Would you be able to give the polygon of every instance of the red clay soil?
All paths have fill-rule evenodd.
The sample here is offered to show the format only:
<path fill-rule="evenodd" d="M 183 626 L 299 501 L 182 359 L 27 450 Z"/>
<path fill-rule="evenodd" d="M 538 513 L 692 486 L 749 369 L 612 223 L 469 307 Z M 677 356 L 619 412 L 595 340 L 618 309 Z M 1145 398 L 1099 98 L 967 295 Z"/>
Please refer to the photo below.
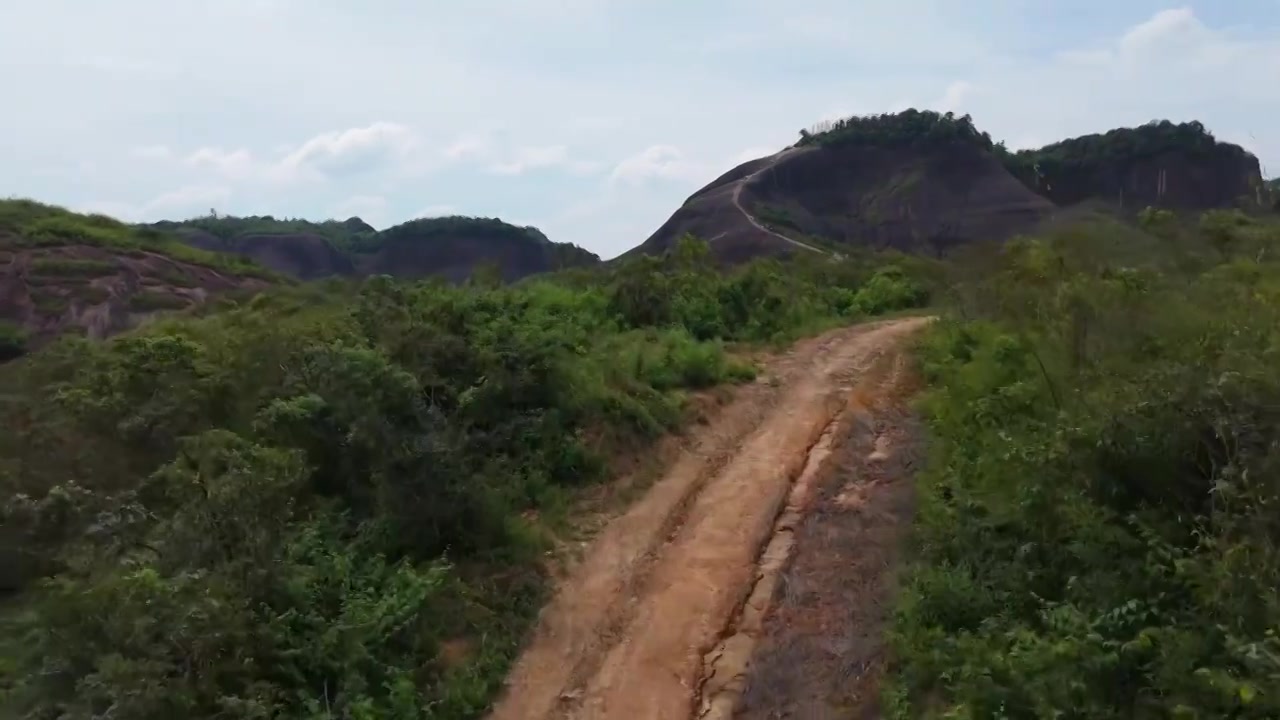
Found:
<path fill-rule="evenodd" d="M 843 329 L 799 344 L 696 434 L 690 448 L 679 456 L 641 500 L 604 528 L 570 572 L 541 616 L 533 638 L 508 680 L 508 688 L 490 716 L 495 720 L 543 720 L 553 718 L 607 718 L 646 720 L 693 717 L 701 714 L 704 698 L 718 691 L 716 667 L 716 652 L 723 642 L 743 632 L 748 603 L 785 568 L 788 554 L 773 546 L 798 523 L 805 508 L 805 488 L 816 489 L 849 424 L 851 406 L 874 406 L 891 389 L 907 338 L 929 320 L 914 317 Z M 755 676 L 747 652 L 736 675 Z"/>
<path fill-rule="evenodd" d="M 922 460 L 921 431 L 902 401 L 914 380 L 900 363 L 883 387 L 859 412 L 851 413 L 814 498 L 794 530 L 792 559 L 780 576 L 748 668 L 740 680 L 741 691 L 732 715 L 720 715 L 748 720 L 803 718 L 807 720 L 880 718 L 879 685 L 883 667 L 884 635 L 897 582 L 900 554 L 914 508 L 911 475 Z"/>

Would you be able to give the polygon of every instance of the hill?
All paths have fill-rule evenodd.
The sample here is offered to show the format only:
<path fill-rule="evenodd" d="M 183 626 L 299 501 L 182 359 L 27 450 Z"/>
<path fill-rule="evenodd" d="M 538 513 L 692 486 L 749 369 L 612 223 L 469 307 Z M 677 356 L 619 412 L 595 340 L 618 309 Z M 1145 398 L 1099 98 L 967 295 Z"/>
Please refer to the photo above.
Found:
<path fill-rule="evenodd" d="M 456 216 L 416 219 L 379 232 L 359 218 L 318 222 L 270 217 L 207 216 L 183 221 L 167 221 L 151 226 L 177 233 L 188 244 L 202 249 L 243 256 L 289 276 L 305 280 L 336 276 L 342 277 L 387 274 L 410 278 L 441 276 L 457 283 L 481 266 L 494 266 L 503 279 L 511 281 L 533 274 L 598 263 L 599 257 L 574 245 L 552 242 L 536 228 L 515 226 L 498 219 Z"/>
<path fill-rule="evenodd" d="M 0 200 L 0 362 L 7 361 L 64 333 L 72 332 L 98 339 L 137 325 L 161 311 L 195 307 L 216 294 L 259 290 L 282 278 L 245 260 L 195 249 L 158 230 L 133 227 L 101 215 L 84 215 L 26 200 Z"/>
<path fill-rule="evenodd" d="M 901 113 L 851 117 L 801 131 L 798 143 L 772 156 L 743 163 L 693 194 L 654 234 L 628 254 L 660 254 L 686 233 L 708 239 L 718 260 L 731 264 L 758 256 L 808 251 L 827 252 L 853 247 L 888 248 L 934 254 L 980 240 L 1002 240 L 1033 229 L 1063 209 L 1077 206 L 1134 211 L 1150 206 L 1189 211 L 1228 207 L 1257 194 L 1261 180 L 1257 158 L 1235 145 L 1220 143 L 1198 123 L 1174 124 L 1167 121 L 1068 140 L 1035 150 L 1012 153 L 977 129 L 970 117 L 910 109 Z"/>
<path fill-rule="evenodd" d="M 1033 150 L 1025 150 L 1006 156 L 1009 167 L 1024 183 L 1060 206 L 1070 206 L 1093 199 L 1107 200 L 1122 209 L 1139 210 L 1148 206 L 1178 210 L 1200 210 L 1229 207 L 1242 198 L 1255 197 L 1262 180 L 1258 158 L 1237 145 L 1220 142 L 1199 122 L 1176 124 L 1166 120 L 1134 128 L 1121 128 L 1066 140 Z"/>

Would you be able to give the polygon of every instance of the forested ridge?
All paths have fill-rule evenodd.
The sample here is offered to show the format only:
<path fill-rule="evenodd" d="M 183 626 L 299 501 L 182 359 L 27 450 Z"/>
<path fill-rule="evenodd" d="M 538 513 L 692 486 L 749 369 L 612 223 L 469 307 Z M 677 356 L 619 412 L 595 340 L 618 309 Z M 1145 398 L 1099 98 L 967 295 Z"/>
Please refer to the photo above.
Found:
<path fill-rule="evenodd" d="M 1220 141 L 1199 121 L 1177 123 L 1158 119 L 1137 127 L 1119 128 L 1067 139 L 1038 148 L 1011 151 L 976 127 L 970 115 L 910 109 L 901 112 L 851 117 L 822 123 L 801 131 L 797 146 L 839 147 L 853 145 L 878 148 L 914 148 L 918 150 L 936 150 L 960 144 L 991 152 L 1028 188 L 1060 205 L 1071 205 L 1092 197 L 1124 203 L 1124 188 L 1149 190 L 1152 195 L 1133 209 L 1163 200 L 1171 165 L 1177 184 L 1193 186 L 1179 195 L 1179 201 L 1195 209 L 1229 206 L 1238 202 L 1258 203 L 1253 196 L 1262 178 L 1257 158 L 1237 144 Z M 1153 175 L 1147 189 L 1133 173 L 1145 163 L 1159 163 L 1145 169 Z M 1224 188 L 1235 188 L 1223 197 Z M 1166 175 L 1162 180 L 1158 174 L 1162 168 Z"/>
<path fill-rule="evenodd" d="M 800 131 L 798 146 L 812 145 L 831 146 L 858 144 L 885 147 L 941 145 L 952 142 L 966 142 L 997 153 L 1018 175 L 1038 165 L 1042 174 L 1052 174 L 1076 166 L 1123 162 L 1171 151 L 1202 155 L 1218 151 L 1237 156 L 1248 154 L 1241 146 L 1220 141 L 1199 121 L 1176 123 L 1167 120 L 1154 120 L 1139 127 L 1121 128 L 1067 139 L 1038 148 L 1008 151 L 1003 142 L 994 142 L 989 134 L 978 129 L 970 115 L 957 116 L 953 113 L 912 109 L 899 112 L 854 116 L 820 123 Z"/>
<path fill-rule="evenodd" d="M 593 254 L 576 246 L 553 243 L 537 228 L 512 225 L 497 218 L 476 217 L 456 215 L 413 219 L 379 231 L 357 217 L 340 220 L 315 221 L 267 216 L 232 216 L 213 211 L 205 215 L 178 221 L 162 221 L 144 227 L 171 232 L 182 230 L 198 230 L 227 241 L 240 237 L 255 235 L 313 234 L 324 238 L 339 251 L 360 255 L 374 254 L 389 242 L 430 242 L 444 237 L 463 235 L 479 241 L 533 242 L 537 244 L 553 246 L 569 259 L 580 264 L 585 259 L 596 259 Z"/>

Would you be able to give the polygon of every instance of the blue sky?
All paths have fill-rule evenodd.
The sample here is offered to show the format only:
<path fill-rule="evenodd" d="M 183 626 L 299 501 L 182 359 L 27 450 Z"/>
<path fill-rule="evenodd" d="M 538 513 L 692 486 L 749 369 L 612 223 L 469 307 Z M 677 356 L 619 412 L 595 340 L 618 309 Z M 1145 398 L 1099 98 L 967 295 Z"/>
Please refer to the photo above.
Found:
<path fill-rule="evenodd" d="M 326 218 L 358 214 L 379 228 L 418 216 L 454 213 L 485 215 L 540 227 L 554 240 L 575 242 L 609 258 L 642 241 L 696 188 L 738 162 L 775 151 L 819 119 L 917 106 L 971 113 L 980 127 L 1017 148 L 1157 118 L 1201 120 L 1219 136 L 1253 150 L 1274 176 L 1280 161 L 1280 0 L 1221 0 L 1183 5 L 1137 0 L 947 0 L 774 0 L 416 0 L 112 0 L 43 0 L 0 7 L 0 82 L 6 100 L 0 118 L 0 196 L 24 196 L 137 221 L 185 217 L 206 212 Z"/>

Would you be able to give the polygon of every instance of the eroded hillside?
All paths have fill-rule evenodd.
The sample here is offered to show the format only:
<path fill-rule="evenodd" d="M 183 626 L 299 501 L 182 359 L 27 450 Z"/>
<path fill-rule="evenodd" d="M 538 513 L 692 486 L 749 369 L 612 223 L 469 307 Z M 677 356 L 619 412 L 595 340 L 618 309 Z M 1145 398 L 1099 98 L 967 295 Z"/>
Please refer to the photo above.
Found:
<path fill-rule="evenodd" d="M 3 359 L 11 359 L 66 332 L 99 339 L 143 323 L 158 312 L 185 309 L 200 305 L 213 296 L 237 292 L 252 293 L 282 279 L 260 267 L 241 259 L 196 250 L 159 231 L 138 229 L 103 216 L 75 214 L 58 208 L 22 200 L 0 201 L 0 322 L 5 323 Z"/>

